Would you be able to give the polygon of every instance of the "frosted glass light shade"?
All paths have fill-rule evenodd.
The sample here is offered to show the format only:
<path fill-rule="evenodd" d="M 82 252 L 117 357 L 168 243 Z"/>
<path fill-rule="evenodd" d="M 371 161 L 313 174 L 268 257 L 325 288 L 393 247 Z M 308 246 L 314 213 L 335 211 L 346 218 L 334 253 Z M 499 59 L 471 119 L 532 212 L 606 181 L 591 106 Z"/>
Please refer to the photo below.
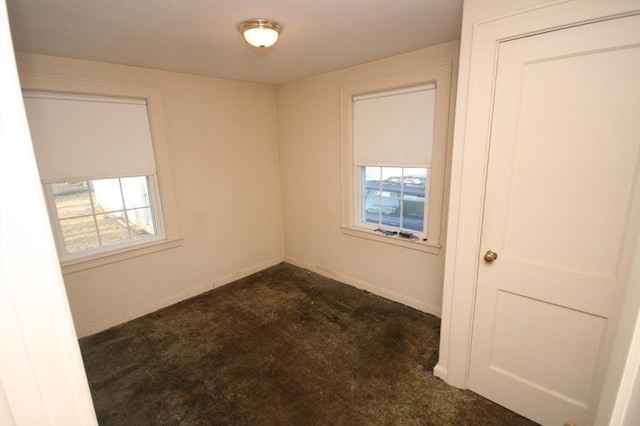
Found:
<path fill-rule="evenodd" d="M 278 39 L 282 27 L 278 23 L 269 20 L 255 19 L 253 20 L 247 21 L 240 24 L 239 28 L 245 39 L 250 45 L 261 48 L 265 48 L 274 45 Z"/>
<path fill-rule="evenodd" d="M 274 44 L 277 40 L 279 35 L 276 31 L 272 29 L 262 28 L 253 28 L 245 31 L 244 36 L 245 40 L 250 44 L 256 47 L 268 47 Z"/>

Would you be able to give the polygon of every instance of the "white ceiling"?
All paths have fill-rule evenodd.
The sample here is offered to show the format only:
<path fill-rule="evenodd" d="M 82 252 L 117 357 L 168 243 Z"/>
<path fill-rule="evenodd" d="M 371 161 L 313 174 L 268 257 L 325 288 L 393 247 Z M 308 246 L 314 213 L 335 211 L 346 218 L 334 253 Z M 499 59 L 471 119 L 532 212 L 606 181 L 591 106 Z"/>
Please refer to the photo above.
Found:
<path fill-rule="evenodd" d="M 278 84 L 458 39 L 461 26 L 462 0 L 7 0 L 15 51 L 36 53 L 137 66 L 260 83 Z M 274 47 L 261 50 L 248 46 L 237 29 L 238 23 L 251 18 L 273 19 L 282 24 L 283 30 L 279 41 Z"/>

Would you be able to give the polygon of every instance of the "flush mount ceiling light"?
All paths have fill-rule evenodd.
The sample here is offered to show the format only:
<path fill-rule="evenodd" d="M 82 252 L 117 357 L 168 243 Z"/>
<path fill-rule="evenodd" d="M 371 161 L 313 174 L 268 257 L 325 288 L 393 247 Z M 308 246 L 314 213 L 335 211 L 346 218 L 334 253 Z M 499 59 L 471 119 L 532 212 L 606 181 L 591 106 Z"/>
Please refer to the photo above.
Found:
<path fill-rule="evenodd" d="M 276 43 L 277 40 L 282 29 L 281 25 L 274 21 L 262 19 L 254 19 L 243 22 L 239 25 L 239 29 L 248 43 L 253 46 L 261 48 L 265 48 L 271 46 Z"/>

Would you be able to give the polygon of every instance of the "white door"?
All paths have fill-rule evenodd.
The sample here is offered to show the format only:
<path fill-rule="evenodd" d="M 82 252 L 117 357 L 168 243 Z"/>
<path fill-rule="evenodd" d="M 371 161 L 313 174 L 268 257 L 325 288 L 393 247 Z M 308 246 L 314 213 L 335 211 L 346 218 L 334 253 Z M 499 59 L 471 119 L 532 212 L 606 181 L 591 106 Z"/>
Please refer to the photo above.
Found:
<path fill-rule="evenodd" d="M 469 388 L 542 424 L 590 424 L 596 411 L 631 259 L 640 224 L 640 17 L 636 15 L 563 29 L 500 43 L 495 90 L 472 344 Z M 492 261 L 490 251 L 498 256 Z"/>

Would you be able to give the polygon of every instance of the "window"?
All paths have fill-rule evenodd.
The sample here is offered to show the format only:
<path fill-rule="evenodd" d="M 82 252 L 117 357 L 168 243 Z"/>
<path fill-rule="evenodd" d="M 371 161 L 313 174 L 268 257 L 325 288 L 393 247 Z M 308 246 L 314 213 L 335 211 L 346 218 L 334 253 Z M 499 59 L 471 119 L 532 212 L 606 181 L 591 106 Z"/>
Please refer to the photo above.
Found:
<path fill-rule="evenodd" d="M 450 66 L 443 66 L 342 86 L 341 100 L 343 109 L 342 126 L 343 164 L 344 172 L 342 229 L 346 234 L 390 243 L 427 252 L 437 253 L 441 245 L 440 239 L 445 158 L 447 136 Z"/>
<path fill-rule="evenodd" d="M 360 179 L 355 180 L 362 198 L 356 213 L 358 226 L 368 227 L 372 223 L 383 229 L 391 228 L 395 231 L 416 234 L 417 240 L 426 238 L 428 219 L 424 217 L 425 205 L 428 201 L 426 186 L 432 155 L 435 84 L 424 84 L 397 89 L 380 91 L 353 96 L 353 132 L 354 160 Z"/>
<path fill-rule="evenodd" d="M 45 193 L 60 257 L 64 261 L 79 259 L 134 247 L 161 239 L 165 236 L 156 177 L 156 167 L 146 102 L 142 99 L 136 99 L 38 92 L 24 92 L 24 99 L 38 166 Z"/>
<path fill-rule="evenodd" d="M 46 190 L 55 207 L 56 222 L 60 225 L 58 230 L 66 252 L 71 255 L 115 245 L 154 238 L 158 235 L 150 186 L 153 177 L 145 176 L 134 177 L 86 180 L 45 184 Z"/>

